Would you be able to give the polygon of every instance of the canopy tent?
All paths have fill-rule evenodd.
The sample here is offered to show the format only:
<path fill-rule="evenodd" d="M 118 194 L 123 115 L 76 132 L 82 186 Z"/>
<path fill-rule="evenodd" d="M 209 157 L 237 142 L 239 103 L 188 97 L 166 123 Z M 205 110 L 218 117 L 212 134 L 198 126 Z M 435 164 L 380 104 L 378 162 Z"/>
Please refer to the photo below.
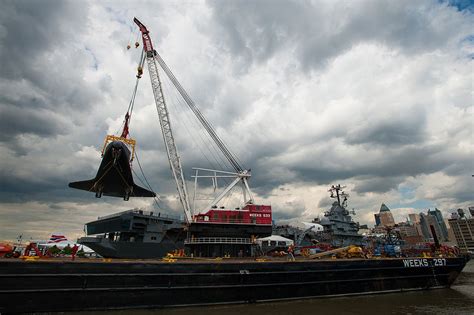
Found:
<path fill-rule="evenodd" d="M 261 245 L 260 246 L 264 245 L 269 246 L 283 246 L 287 247 L 291 245 L 294 245 L 294 241 L 290 239 L 277 235 L 273 235 L 266 237 L 257 239 L 257 244 Z"/>

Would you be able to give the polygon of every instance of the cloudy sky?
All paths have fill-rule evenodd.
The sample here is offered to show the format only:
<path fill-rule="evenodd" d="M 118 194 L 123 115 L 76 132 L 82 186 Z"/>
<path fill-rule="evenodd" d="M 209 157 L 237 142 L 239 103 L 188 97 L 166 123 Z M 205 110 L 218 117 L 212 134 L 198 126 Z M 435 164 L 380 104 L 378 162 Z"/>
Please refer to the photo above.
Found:
<path fill-rule="evenodd" d="M 59 231 L 72 238 L 82 235 L 83 224 L 100 216 L 136 207 L 152 210 L 157 206 L 149 199 L 132 199 L 128 202 L 112 197 L 94 198 L 94 194 L 67 188 L 67 182 L 93 178 L 100 162 L 100 151 L 105 136 L 118 131 L 132 94 L 140 51 L 125 46 L 136 41 L 138 32 L 132 20 L 135 15 L 149 28 L 155 47 L 205 115 L 246 168 L 252 168 L 251 184 L 258 202 L 272 205 L 276 219 L 315 218 L 330 205 L 327 189 L 330 184 L 343 184 L 350 195 L 349 207 L 356 209 L 358 222 L 373 224 L 373 215 L 384 201 L 398 220 L 403 220 L 407 213 L 437 207 L 447 214 L 453 209 L 474 205 L 474 139 L 473 95 L 474 7 L 467 1 L 269 1 L 100 1 L 48 1 L 0 0 L 0 239 L 15 239 L 20 232 L 27 238 L 42 238 Z M 131 127 L 131 136 L 137 140 L 139 158 L 149 182 L 160 197 L 160 210 L 181 213 L 166 156 L 149 80 L 147 73 L 140 82 Z M 211 167 L 213 153 L 202 131 L 165 79 L 164 83 L 178 146 L 188 180 L 194 166 Z"/>

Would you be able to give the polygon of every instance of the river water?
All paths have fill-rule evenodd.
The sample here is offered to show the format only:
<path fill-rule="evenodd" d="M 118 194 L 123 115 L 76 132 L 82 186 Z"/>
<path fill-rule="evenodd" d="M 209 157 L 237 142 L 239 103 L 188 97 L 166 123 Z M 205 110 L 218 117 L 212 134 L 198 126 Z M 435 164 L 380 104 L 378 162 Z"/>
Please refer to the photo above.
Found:
<path fill-rule="evenodd" d="M 263 315 L 294 315 L 335 314 L 362 314 L 366 315 L 373 314 L 381 315 L 386 314 L 427 314 L 474 315 L 474 260 L 471 260 L 467 265 L 452 287 L 448 289 L 443 289 L 359 296 L 331 298 L 321 298 L 287 302 L 259 303 L 255 304 L 178 308 L 151 310 L 134 310 L 68 313 L 67 314 L 96 315 L 123 315 L 127 314 L 150 315 Z"/>

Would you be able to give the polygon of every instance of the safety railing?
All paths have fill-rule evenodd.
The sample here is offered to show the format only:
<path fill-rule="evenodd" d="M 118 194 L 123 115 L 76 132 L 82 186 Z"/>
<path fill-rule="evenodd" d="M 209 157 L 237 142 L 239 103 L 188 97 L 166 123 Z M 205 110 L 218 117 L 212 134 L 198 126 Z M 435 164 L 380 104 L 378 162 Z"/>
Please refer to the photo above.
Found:
<path fill-rule="evenodd" d="M 130 209 L 132 210 L 128 210 L 108 215 L 104 216 L 98 217 L 99 220 L 112 218 L 120 216 L 124 214 L 130 213 L 148 216 L 152 216 L 158 218 L 170 219 L 175 220 L 181 220 L 180 218 L 166 214 L 163 214 L 159 212 L 143 211 L 145 210 L 135 209 Z"/>
<path fill-rule="evenodd" d="M 185 240 L 185 244 L 252 244 L 252 240 L 249 238 L 240 238 L 218 237 L 203 237 L 201 238 L 190 238 Z"/>

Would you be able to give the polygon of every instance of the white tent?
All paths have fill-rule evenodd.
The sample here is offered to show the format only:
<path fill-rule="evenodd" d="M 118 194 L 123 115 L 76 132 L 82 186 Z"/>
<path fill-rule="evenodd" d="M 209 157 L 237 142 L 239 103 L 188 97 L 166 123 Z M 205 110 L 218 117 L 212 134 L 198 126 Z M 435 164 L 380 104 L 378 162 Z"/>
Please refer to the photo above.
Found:
<path fill-rule="evenodd" d="M 314 232 L 320 232 L 324 230 L 323 226 L 317 223 L 313 223 L 297 221 L 291 221 L 293 222 L 289 222 L 288 225 L 294 228 L 301 229 L 299 230 L 305 231 L 309 229 Z"/>
<path fill-rule="evenodd" d="M 276 246 L 283 247 L 287 247 L 291 245 L 294 245 L 294 241 L 290 239 L 277 235 L 273 235 L 263 238 L 258 238 L 257 240 L 257 244 L 261 245 L 274 247 Z M 266 242 L 265 243 L 265 244 L 262 243 Z"/>

